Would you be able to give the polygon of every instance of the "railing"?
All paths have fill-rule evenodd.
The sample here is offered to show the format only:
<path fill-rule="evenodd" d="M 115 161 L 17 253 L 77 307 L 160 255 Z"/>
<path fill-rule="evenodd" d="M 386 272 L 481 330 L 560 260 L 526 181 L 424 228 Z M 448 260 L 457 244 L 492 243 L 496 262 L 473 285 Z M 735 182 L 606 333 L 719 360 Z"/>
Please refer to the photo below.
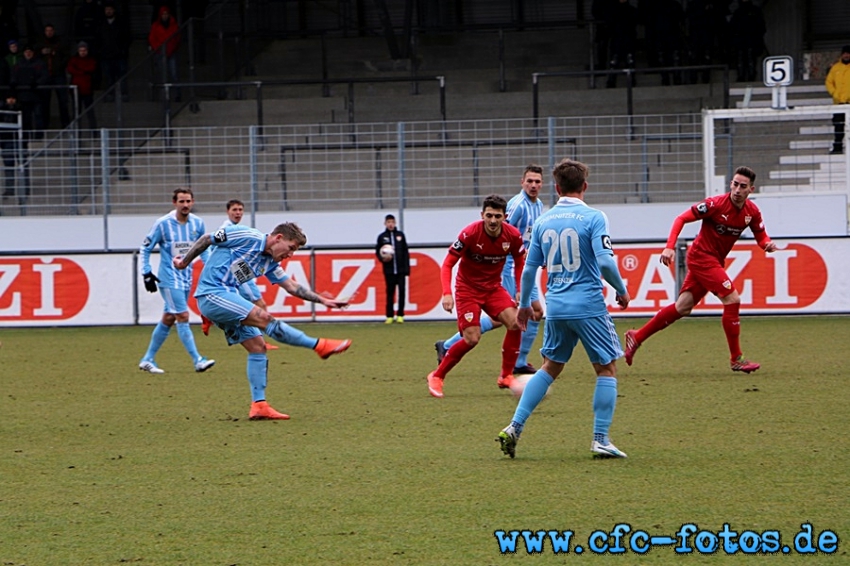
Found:
<path fill-rule="evenodd" d="M 729 69 L 727 65 L 699 65 L 697 66 L 685 66 L 644 68 L 611 69 L 595 71 L 538 72 L 532 74 L 532 115 L 535 121 L 539 120 L 540 112 L 539 92 L 541 79 L 557 77 L 585 77 L 590 79 L 600 76 L 611 77 L 624 76 L 626 85 L 625 92 L 626 97 L 625 104 L 626 115 L 634 116 L 634 96 L 633 92 L 634 86 L 632 77 L 645 74 L 674 73 L 692 73 L 702 71 L 722 70 L 722 85 L 723 107 L 728 109 L 730 102 L 729 87 L 730 83 L 729 76 Z M 713 83 L 709 83 L 710 89 Z"/>

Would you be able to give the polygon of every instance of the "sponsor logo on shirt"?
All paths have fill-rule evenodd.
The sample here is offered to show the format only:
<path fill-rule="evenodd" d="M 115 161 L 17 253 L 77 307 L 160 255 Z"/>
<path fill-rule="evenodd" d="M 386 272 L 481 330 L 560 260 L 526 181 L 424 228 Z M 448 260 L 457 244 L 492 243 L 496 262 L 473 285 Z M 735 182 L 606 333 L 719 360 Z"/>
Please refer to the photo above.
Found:
<path fill-rule="evenodd" d="M 222 243 L 226 241 L 227 237 L 226 233 L 224 229 L 219 229 L 214 233 L 213 237 L 213 241 L 216 243 Z"/>
<path fill-rule="evenodd" d="M 604 249 L 612 250 L 613 248 L 610 237 L 608 235 L 604 235 L 601 237 L 602 241 L 602 245 Z"/>

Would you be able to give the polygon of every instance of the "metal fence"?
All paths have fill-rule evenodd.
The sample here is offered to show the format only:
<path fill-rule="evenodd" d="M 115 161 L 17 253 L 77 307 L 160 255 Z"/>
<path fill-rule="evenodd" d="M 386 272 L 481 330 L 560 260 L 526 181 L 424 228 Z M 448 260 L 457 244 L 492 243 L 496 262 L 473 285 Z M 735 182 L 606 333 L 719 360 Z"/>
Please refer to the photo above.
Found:
<path fill-rule="evenodd" d="M 550 118 L 537 123 L 533 119 L 245 127 L 153 129 L 103 129 L 96 131 L 67 130 L 55 138 L 29 136 L 18 158 L 18 167 L 4 172 L 13 176 L 14 194 L 3 198 L 0 213 L 5 215 L 144 214 L 159 212 L 176 185 L 191 185 L 197 194 L 197 211 L 216 210 L 229 198 L 241 198 L 252 211 L 298 210 L 302 211 L 464 207 L 477 206 L 486 194 L 514 191 L 518 173 L 530 161 L 550 167 L 565 155 L 589 163 L 592 169 L 590 203 L 677 202 L 695 200 L 703 194 L 701 115 Z M 550 185 L 548 199 L 554 202 L 554 189 Z"/>
<path fill-rule="evenodd" d="M 476 207 L 487 194 L 513 192 L 519 171 L 530 161 L 550 168 L 565 155 L 591 165 L 590 189 L 586 198 L 590 204 L 692 202 L 719 187 L 723 190 L 736 165 L 746 164 L 756 168 L 762 192 L 847 191 L 847 155 L 829 155 L 833 136 L 831 107 L 811 107 L 785 111 L 765 109 L 707 111 L 702 114 L 547 118 L 539 122 L 532 119 L 195 128 L 66 131 L 54 138 L 27 135 L 4 168 L 6 190 L 0 210 L 3 215 L 130 214 L 158 213 L 176 185 L 192 185 L 197 195 L 197 211 L 218 210 L 228 198 L 241 198 L 251 212 L 314 211 Z M 550 203 L 556 199 L 551 183 L 543 197 Z"/>

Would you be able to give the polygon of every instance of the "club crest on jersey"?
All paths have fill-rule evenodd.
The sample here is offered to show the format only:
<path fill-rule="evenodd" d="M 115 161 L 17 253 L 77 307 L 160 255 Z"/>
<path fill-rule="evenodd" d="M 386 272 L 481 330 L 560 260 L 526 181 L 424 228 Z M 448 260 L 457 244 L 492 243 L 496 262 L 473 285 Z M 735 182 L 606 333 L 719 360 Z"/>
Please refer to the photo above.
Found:
<path fill-rule="evenodd" d="M 510 243 L 508 242 L 502 242 L 502 245 L 503 251 L 507 252 L 510 248 Z"/>
<path fill-rule="evenodd" d="M 463 315 L 465 320 L 468 322 L 470 322 L 472 321 L 474 317 L 473 313 L 469 312 Z"/>
<path fill-rule="evenodd" d="M 732 288 L 732 284 L 730 280 L 726 279 L 722 284 L 723 287 L 727 289 L 731 289 Z"/>
<path fill-rule="evenodd" d="M 226 233 L 224 229 L 219 229 L 214 233 L 213 237 L 213 241 L 217 243 L 222 243 L 226 241 L 227 237 Z"/>
<path fill-rule="evenodd" d="M 464 246 L 464 245 L 460 240 L 456 240 L 452 245 L 452 249 L 459 251 L 463 250 Z"/>
<path fill-rule="evenodd" d="M 748 215 L 746 215 L 745 218 L 745 225 L 746 223 L 748 226 L 752 219 L 752 216 Z"/>
<path fill-rule="evenodd" d="M 605 249 L 612 250 L 613 248 L 610 237 L 607 235 L 603 235 L 601 238 L 603 248 Z"/>

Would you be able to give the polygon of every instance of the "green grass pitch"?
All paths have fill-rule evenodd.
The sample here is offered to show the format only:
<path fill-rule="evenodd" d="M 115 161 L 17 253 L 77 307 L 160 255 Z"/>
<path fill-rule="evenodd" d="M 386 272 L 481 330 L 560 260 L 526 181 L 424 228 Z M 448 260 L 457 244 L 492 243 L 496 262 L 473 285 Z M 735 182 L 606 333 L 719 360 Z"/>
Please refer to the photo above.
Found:
<path fill-rule="evenodd" d="M 619 362 L 619 399 L 611 436 L 628 460 L 596 460 L 591 457 L 593 370 L 580 348 L 526 427 L 514 461 L 502 455 L 494 438 L 510 420 L 516 401 L 496 386 L 502 331 L 493 331 L 448 375 L 444 400 L 429 397 L 424 376 L 436 366 L 433 342 L 454 332 L 451 323 L 294 325 L 312 335 L 354 339 L 350 352 L 322 361 L 310 350 L 285 347 L 269 353 L 269 402 L 293 418 L 286 422 L 250 422 L 244 350 L 227 347 L 219 330 L 206 338 L 194 327 L 201 354 L 218 361 L 209 372 L 197 375 L 174 332 L 156 360 L 168 373 L 154 376 L 136 369 L 150 335 L 150 327 L 55 329 L 2 329 L 0 336 L 0 562 L 4 566 L 104 565 L 342 565 L 630 564 L 738 564 L 777 560 L 783 564 L 847 564 L 850 541 L 847 341 L 850 334 L 850 317 L 745 317 L 741 323 L 744 353 L 763 367 L 751 375 L 731 373 L 719 317 L 685 319 L 649 340 L 638 352 L 633 368 Z M 724 554 L 677 556 L 672 546 L 655 548 L 645 555 L 555 554 L 547 540 L 541 554 L 500 554 L 495 530 L 574 531 L 575 543 L 584 543 L 595 530 L 610 530 L 620 522 L 653 535 L 674 535 L 685 522 L 716 533 L 727 522 L 735 532 L 777 530 L 788 545 L 804 523 L 837 533 L 840 541 L 833 554 L 750 557 Z M 618 320 L 619 333 L 644 321 Z"/>

